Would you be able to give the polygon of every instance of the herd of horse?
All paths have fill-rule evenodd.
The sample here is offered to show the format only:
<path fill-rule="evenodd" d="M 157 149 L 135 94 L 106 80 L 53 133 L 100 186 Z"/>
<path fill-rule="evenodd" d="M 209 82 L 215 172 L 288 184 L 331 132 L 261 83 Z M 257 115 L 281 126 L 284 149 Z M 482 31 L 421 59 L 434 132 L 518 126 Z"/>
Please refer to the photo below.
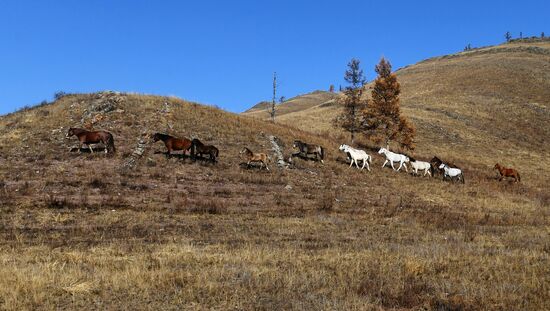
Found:
<path fill-rule="evenodd" d="M 449 162 L 445 162 L 435 156 L 428 162 L 417 160 L 408 155 L 391 152 L 385 148 L 380 148 L 378 153 L 385 156 L 385 161 L 381 167 L 385 167 L 389 163 L 394 171 L 399 171 L 403 166 L 408 173 L 407 162 L 411 165 L 411 173 L 417 175 L 420 171 L 424 176 L 428 175 L 433 177 L 440 175 L 447 180 L 465 183 L 464 173 L 460 168 Z M 181 151 L 185 156 L 188 152 L 191 158 L 200 157 L 215 162 L 219 155 L 219 149 L 212 145 L 206 145 L 198 139 L 179 138 L 160 133 L 152 135 L 153 142 L 162 141 L 167 149 L 167 156 L 172 155 L 174 151 Z M 106 131 L 90 131 L 79 128 L 70 128 L 66 136 L 68 137 L 77 136 L 79 143 L 79 152 L 81 152 L 82 146 L 86 145 L 92 154 L 94 152 L 91 145 L 101 143 L 105 146 L 104 153 L 116 152 L 113 135 Z M 338 148 L 345 153 L 350 161 L 350 168 L 355 164 L 357 168 L 362 170 L 366 167 L 369 172 L 373 157 L 363 150 L 343 144 Z M 324 163 L 325 151 L 322 146 L 303 142 L 295 139 L 292 146 L 299 151 L 290 157 L 296 156 L 311 159 L 310 155 L 314 155 L 313 159 Z M 256 153 L 245 147 L 239 152 L 246 157 L 246 164 L 249 168 L 252 163 L 260 163 L 260 170 L 265 165 L 266 170 L 269 170 L 268 164 L 270 157 L 264 153 Z M 516 183 L 521 181 L 518 171 L 512 168 L 507 168 L 496 162 L 494 169 L 500 173 L 499 182 L 506 177 L 512 178 Z M 398 169 L 395 168 L 394 163 L 399 163 Z M 358 167 L 361 161 L 362 166 Z"/>

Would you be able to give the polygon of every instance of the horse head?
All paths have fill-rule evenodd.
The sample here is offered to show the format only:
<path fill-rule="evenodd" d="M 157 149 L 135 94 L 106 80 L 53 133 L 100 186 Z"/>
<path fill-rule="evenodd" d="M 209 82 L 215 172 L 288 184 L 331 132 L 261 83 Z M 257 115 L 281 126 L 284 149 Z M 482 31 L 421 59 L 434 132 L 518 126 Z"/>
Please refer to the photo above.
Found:
<path fill-rule="evenodd" d="M 152 137 L 153 141 L 156 142 L 160 139 L 160 135 L 159 133 L 155 133 Z"/>
<path fill-rule="evenodd" d="M 499 163 L 497 163 L 495 164 L 493 169 L 501 170 L 500 169 L 501 167 Z"/>
<path fill-rule="evenodd" d="M 347 149 L 347 145 L 343 144 L 341 146 L 340 144 L 339 150 L 344 151 Z"/>
<path fill-rule="evenodd" d="M 240 154 L 242 154 L 250 152 L 250 150 L 246 147 L 244 147 L 240 152 Z"/>
<path fill-rule="evenodd" d="M 66 137 L 70 137 L 76 134 L 74 132 L 75 128 L 70 128 L 67 133 L 66 136 Z"/>
<path fill-rule="evenodd" d="M 382 147 L 378 152 L 380 154 L 382 154 L 385 153 L 383 154 L 387 153 L 388 150 Z"/>
<path fill-rule="evenodd" d="M 442 162 L 439 166 L 439 169 L 443 169 L 446 165 L 443 163 Z"/>

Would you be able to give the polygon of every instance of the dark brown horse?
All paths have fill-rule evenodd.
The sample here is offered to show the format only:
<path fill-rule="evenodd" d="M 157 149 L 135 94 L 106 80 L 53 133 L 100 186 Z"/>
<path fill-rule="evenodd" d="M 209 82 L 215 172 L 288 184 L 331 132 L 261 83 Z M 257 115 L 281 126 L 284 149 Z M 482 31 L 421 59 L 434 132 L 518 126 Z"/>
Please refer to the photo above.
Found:
<path fill-rule="evenodd" d="M 86 144 L 91 152 L 93 154 L 93 150 L 90 144 L 94 144 L 103 143 L 105 146 L 105 153 L 110 152 L 116 152 L 113 135 L 111 133 L 104 131 L 89 131 L 84 129 L 78 128 L 70 128 L 66 136 L 67 137 L 75 136 L 76 135 L 79 141 L 79 152 L 81 152 L 82 145 Z"/>
<path fill-rule="evenodd" d="M 173 151 L 183 150 L 184 156 L 186 151 L 190 151 L 192 145 L 192 141 L 186 138 L 178 138 L 168 135 L 159 133 L 155 133 L 153 136 L 154 143 L 160 140 L 163 141 L 167 149 L 167 156 L 171 155 Z"/>
<path fill-rule="evenodd" d="M 192 146 L 191 148 L 193 157 L 198 156 L 202 156 L 207 154 L 212 162 L 216 162 L 216 159 L 219 155 L 219 151 L 215 146 L 211 145 L 207 145 L 203 144 L 200 140 L 196 138 L 192 140 Z"/>
<path fill-rule="evenodd" d="M 320 160 L 322 164 L 323 163 L 324 163 L 323 159 L 324 159 L 325 152 L 323 147 L 319 145 L 316 145 L 305 143 L 299 140 L 295 140 L 293 144 L 293 147 L 298 149 L 299 151 L 296 155 L 306 158 L 308 157 L 308 154 L 314 154 L 316 160 Z"/>
<path fill-rule="evenodd" d="M 511 168 L 507 168 L 503 166 L 502 166 L 498 163 L 496 163 L 494 167 L 495 170 L 496 168 L 499 172 L 501 176 L 500 175 L 499 181 L 503 181 L 501 180 L 505 177 L 513 177 L 515 182 L 520 182 L 521 180 L 519 173 L 516 169 Z"/>

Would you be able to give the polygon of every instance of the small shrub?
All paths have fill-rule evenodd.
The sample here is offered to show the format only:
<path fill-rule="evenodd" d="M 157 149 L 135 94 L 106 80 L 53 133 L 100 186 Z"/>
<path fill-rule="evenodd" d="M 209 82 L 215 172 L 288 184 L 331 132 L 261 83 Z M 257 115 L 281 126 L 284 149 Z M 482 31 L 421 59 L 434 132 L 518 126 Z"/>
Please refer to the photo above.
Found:
<path fill-rule="evenodd" d="M 56 198 L 56 197 L 52 195 L 48 195 L 46 198 L 45 203 L 45 207 L 49 209 L 59 209 L 70 208 L 74 207 L 74 205 L 68 201 L 67 201 L 65 197 L 61 198 Z"/>
<path fill-rule="evenodd" d="M 195 214 L 221 214 L 224 210 L 224 203 L 218 200 L 208 199 L 203 199 L 205 200 L 200 200 L 193 202 L 191 207 L 189 208 L 189 212 Z"/>
<path fill-rule="evenodd" d="M 94 178 L 95 179 L 91 179 L 93 180 L 89 182 L 89 186 L 93 188 L 103 189 L 107 187 L 107 186 L 102 180 L 98 178 Z"/>
<path fill-rule="evenodd" d="M 55 93 L 54 94 L 54 99 L 57 100 L 58 100 L 67 95 L 64 91 L 59 91 Z"/>

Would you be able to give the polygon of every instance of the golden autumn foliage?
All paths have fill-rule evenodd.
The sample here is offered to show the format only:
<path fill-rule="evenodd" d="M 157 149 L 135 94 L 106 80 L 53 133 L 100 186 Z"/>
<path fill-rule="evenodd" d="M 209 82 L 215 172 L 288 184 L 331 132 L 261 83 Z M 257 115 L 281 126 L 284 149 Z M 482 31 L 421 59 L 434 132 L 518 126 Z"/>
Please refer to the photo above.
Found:
<path fill-rule="evenodd" d="M 384 143 L 388 144 L 393 141 L 397 142 L 403 148 L 414 149 L 415 128 L 406 118 L 401 115 L 399 95 L 400 95 L 400 85 L 395 74 L 391 72 L 391 64 L 386 59 L 382 58 L 375 68 L 378 75 L 374 83 L 372 90 L 372 98 L 367 107 L 362 112 L 363 120 L 363 132 L 367 138 L 376 143 Z"/>

